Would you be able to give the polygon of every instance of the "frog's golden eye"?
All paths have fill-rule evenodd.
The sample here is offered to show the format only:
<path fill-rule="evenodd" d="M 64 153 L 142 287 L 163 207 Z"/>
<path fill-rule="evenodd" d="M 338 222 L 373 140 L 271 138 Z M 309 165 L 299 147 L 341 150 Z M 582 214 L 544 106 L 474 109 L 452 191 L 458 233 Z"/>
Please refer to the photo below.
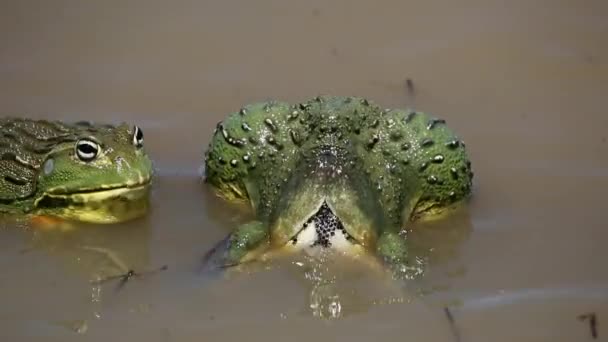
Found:
<path fill-rule="evenodd" d="M 89 162 L 93 160 L 98 156 L 100 149 L 99 144 L 89 139 L 84 138 L 80 140 L 76 143 L 76 154 L 80 160 L 85 162 Z"/>
<path fill-rule="evenodd" d="M 133 145 L 138 148 L 144 147 L 143 146 L 144 139 L 143 132 L 138 126 L 134 126 L 133 133 Z"/>

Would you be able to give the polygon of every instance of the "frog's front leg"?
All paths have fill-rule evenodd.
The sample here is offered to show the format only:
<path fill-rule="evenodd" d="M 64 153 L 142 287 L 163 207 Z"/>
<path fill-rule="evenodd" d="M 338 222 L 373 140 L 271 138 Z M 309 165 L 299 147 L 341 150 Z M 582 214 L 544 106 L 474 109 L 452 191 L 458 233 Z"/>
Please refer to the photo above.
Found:
<path fill-rule="evenodd" d="M 239 264 L 249 259 L 251 253 L 263 247 L 268 242 L 269 234 L 268 226 L 259 221 L 253 221 L 244 224 L 238 227 L 224 239 L 220 242 L 210 251 L 206 255 L 203 262 L 205 270 L 231 267 Z"/>
<path fill-rule="evenodd" d="M 407 257 L 408 253 L 407 248 L 406 238 L 397 232 L 385 231 L 380 236 L 377 242 L 377 253 L 381 260 L 392 269 L 398 271 L 401 267 L 407 263 Z"/>

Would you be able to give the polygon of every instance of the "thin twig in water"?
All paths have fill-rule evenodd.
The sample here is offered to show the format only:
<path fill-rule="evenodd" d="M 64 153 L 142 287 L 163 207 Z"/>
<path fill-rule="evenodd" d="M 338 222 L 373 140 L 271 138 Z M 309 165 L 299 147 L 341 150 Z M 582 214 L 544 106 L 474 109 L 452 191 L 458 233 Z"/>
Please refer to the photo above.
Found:
<path fill-rule="evenodd" d="M 406 81 L 406 88 L 408 92 L 408 96 L 409 94 L 410 96 L 414 94 L 414 84 L 412 80 L 413 79 L 407 78 Z"/>
<path fill-rule="evenodd" d="M 597 322 L 597 317 L 596 313 L 592 312 L 592 313 L 583 314 L 578 316 L 578 320 L 583 321 L 588 320 L 590 329 L 591 335 L 593 339 L 597 339 L 598 337 L 598 331 L 597 327 L 598 323 Z"/>
<path fill-rule="evenodd" d="M 444 307 L 444 312 L 450 324 L 450 328 L 452 332 L 454 339 L 455 342 L 459 342 L 461 341 L 459 332 L 456 326 L 454 318 L 449 308 L 448 307 Z"/>
<path fill-rule="evenodd" d="M 411 110 L 415 110 L 415 89 L 413 80 L 409 78 L 408 77 L 405 81 L 406 97 L 407 101 L 407 105 Z"/>

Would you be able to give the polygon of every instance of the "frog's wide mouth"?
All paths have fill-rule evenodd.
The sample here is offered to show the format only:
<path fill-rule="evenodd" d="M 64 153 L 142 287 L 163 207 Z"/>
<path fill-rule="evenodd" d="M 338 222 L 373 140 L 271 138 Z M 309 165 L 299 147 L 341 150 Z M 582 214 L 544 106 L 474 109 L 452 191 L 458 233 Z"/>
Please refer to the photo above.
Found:
<path fill-rule="evenodd" d="M 302 225 L 297 233 L 289 240 L 288 244 L 298 249 L 312 249 L 319 248 L 341 250 L 346 250 L 355 245 L 359 244 L 347 231 L 343 223 L 339 218 L 332 210 L 325 200 L 318 209 L 318 210 L 307 219 Z"/>
<path fill-rule="evenodd" d="M 71 190 L 65 187 L 57 187 L 50 189 L 46 191 L 46 195 L 57 197 L 68 197 L 74 195 L 80 195 L 98 193 L 122 189 L 128 190 L 129 189 L 135 189 L 148 186 L 150 185 L 152 179 L 153 178 L 149 175 L 144 176 L 140 175 L 138 177 L 126 181 L 122 183 L 113 183 L 98 185 L 88 188 L 81 188 L 77 190 Z"/>
<path fill-rule="evenodd" d="M 141 184 L 127 185 L 121 187 L 58 195 L 50 194 L 46 193 L 34 202 L 39 214 L 59 217 L 65 219 L 91 223 L 104 224 L 123 222 L 135 218 L 143 216 L 148 210 L 150 194 L 150 182 Z"/>
<path fill-rule="evenodd" d="M 151 185 L 151 176 L 122 184 L 109 185 L 105 185 L 94 188 L 86 188 L 75 191 L 69 191 L 64 188 L 58 188 L 50 190 L 38 199 L 37 203 L 47 200 L 61 200 L 76 203 L 100 202 L 120 198 L 128 200 L 141 198 L 148 190 Z"/>

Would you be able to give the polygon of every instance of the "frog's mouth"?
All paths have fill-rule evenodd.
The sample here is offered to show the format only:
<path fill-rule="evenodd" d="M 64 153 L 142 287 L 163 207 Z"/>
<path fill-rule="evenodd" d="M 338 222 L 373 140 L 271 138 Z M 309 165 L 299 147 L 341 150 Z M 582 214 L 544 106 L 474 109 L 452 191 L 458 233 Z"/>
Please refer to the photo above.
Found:
<path fill-rule="evenodd" d="M 136 183 L 119 186 L 107 186 L 103 188 L 95 189 L 87 189 L 72 193 L 63 193 L 59 192 L 47 193 L 42 196 L 35 201 L 35 205 L 39 212 L 43 214 L 65 218 L 80 221 L 96 223 L 114 223 L 124 221 L 141 216 L 147 212 L 151 183 L 149 178 Z"/>
<path fill-rule="evenodd" d="M 151 185 L 151 177 L 141 178 L 135 181 L 129 182 L 125 184 L 107 185 L 95 188 L 83 189 L 73 192 L 69 192 L 67 189 L 61 188 L 52 189 L 45 193 L 38 201 L 44 201 L 44 199 L 51 199 L 64 200 L 77 203 L 83 203 L 103 201 L 131 193 L 136 193 L 147 188 Z"/>
<path fill-rule="evenodd" d="M 358 244 L 356 240 L 348 233 L 338 216 L 334 214 L 329 205 L 324 201 L 317 211 L 305 222 L 295 236 L 288 243 L 297 249 L 312 249 L 319 248 L 334 249 L 343 251 L 348 249 L 354 245 Z"/>

